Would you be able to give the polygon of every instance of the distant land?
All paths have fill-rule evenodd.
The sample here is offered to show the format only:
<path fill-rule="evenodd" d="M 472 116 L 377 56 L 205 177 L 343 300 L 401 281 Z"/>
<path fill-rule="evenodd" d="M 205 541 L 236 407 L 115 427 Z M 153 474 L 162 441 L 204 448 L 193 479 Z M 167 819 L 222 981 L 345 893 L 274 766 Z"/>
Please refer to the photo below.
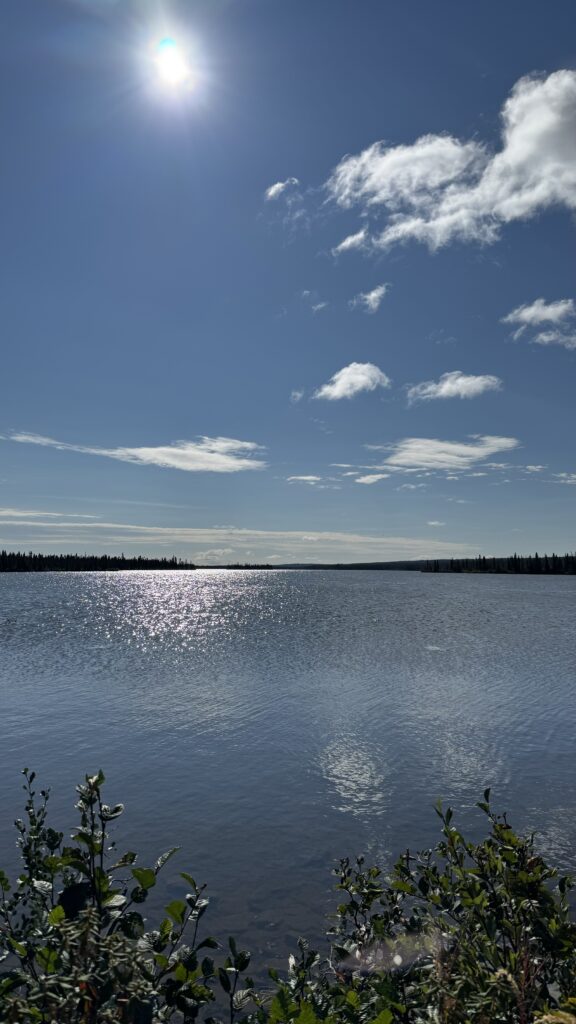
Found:
<path fill-rule="evenodd" d="M 480 556 L 467 559 L 445 559 L 344 563 L 285 563 L 274 565 L 267 563 L 235 563 L 202 565 L 201 568 L 248 570 L 252 569 L 317 570 L 380 570 L 417 571 L 431 573 L 549 574 L 560 575 L 576 575 L 576 554 L 552 555 L 535 553 L 527 556 L 515 554 L 511 556 L 499 557 Z M 66 572 L 143 570 L 188 571 L 199 567 L 175 556 L 169 558 L 127 557 L 123 555 L 38 554 L 1 550 L 0 555 L 0 572 Z"/>

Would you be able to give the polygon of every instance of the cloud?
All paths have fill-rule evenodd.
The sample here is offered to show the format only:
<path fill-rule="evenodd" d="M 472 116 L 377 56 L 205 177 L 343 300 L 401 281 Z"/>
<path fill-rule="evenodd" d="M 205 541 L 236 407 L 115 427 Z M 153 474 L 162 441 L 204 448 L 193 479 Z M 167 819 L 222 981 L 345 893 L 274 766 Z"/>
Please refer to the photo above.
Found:
<path fill-rule="evenodd" d="M 263 561 L 273 557 L 275 561 L 302 561 L 343 562 L 408 559 L 460 556 L 478 553 L 477 548 L 467 544 L 431 540 L 427 538 L 337 532 L 275 531 L 228 527 L 168 527 L 110 522 L 43 521 L 35 519 L 26 519 L 7 522 L 0 520 L 5 537 L 10 529 L 10 543 L 28 548 L 41 546 L 43 550 L 52 545 L 58 550 L 122 551 L 133 550 L 140 553 L 165 553 L 166 549 L 185 557 L 205 549 L 231 549 L 227 561 L 247 561 L 246 550 L 253 551 L 252 561 Z"/>
<path fill-rule="evenodd" d="M 195 552 L 190 556 L 193 563 L 197 563 L 225 559 L 226 556 L 234 554 L 234 549 L 229 547 L 225 547 L 221 548 L 212 548 L 201 551 Z"/>
<path fill-rule="evenodd" d="M 543 345 L 558 344 L 570 349 L 576 348 L 576 307 L 573 299 L 562 299 L 547 303 L 542 297 L 532 303 L 519 306 L 502 319 L 503 323 L 517 326 L 512 336 L 516 341 L 527 331 L 534 332 L 530 340 L 534 343 Z M 548 330 L 537 330 L 547 324 Z"/>
<path fill-rule="evenodd" d="M 343 239 L 337 246 L 332 249 L 332 254 L 336 255 L 357 249 L 361 249 L 365 247 L 368 237 L 367 229 L 363 228 L 355 233 L 351 234 Z"/>
<path fill-rule="evenodd" d="M 391 382 L 387 375 L 372 363 L 359 363 L 353 362 L 333 375 L 331 379 L 314 393 L 313 397 L 317 399 L 338 400 L 345 398 L 351 398 L 364 391 L 373 391 L 379 387 L 386 388 L 390 387 Z"/>
<path fill-rule="evenodd" d="M 265 468 L 267 464 L 252 455 L 263 450 L 259 444 L 223 437 L 213 438 L 201 437 L 196 441 L 178 441 L 168 445 L 152 447 L 129 447 L 107 448 L 79 445 L 60 441 L 40 435 L 29 433 L 15 433 L 10 436 L 10 440 L 21 443 L 32 444 L 85 454 L 103 456 L 121 461 L 144 465 L 151 465 L 190 472 L 206 472 L 227 473 Z"/>
<path fill-rule="evenodd" d="M 490 375 L 467 375 L 460 371 L 451 371 L 442 375 L 438 382 L 428 381 L 420 383 L 409 388 L 407 394 L 409 403 L 429 400 L 455 398 L 473 398 L 488 391 L 500 389 L 502 382 L 498 377 Z"/>
<path fill-rule="evenodd" d="M 380 306 L 383 299 L 390 287 L 390 283 L 382 283 L 370 291 L 365 293 L 360 293 L 351 300 L 349 304 L 351 308 L 361 308 L 365 313 L 372 314 L 376 313 Z"/>
<path fill-rule="evenodd" d="M 327 301 L 321 300 L 318 296 L 317 292 L 306 289 L 301 294 L 302 298 L 309 306 L 313 314 L 315 314 L 329 307 L 329 303 Z"/>
<path fill-rule="evenodd" d="M 503 226 L 514 221 L 530 219 L 550 208 L 576 209 L 576 70 L 560 70 L 544 78 L 530 75 L 517 81 L 502 109 L 502 146 L 495 154 L 478 141 L 463 141 L 447 135 L 424 135 L 410 145 L 389 146 L 379 141 L 359 154 L 343 158 L 325 185 L 329 195 L 342 208 L 358 207 L 364 216 L 385 217 L 384 225 L 377 225 L 371 238 L 364 226 L 356 243 L 352 234 L 333 250 L 339 253 L 358 246 L 387 249 L 395 244 L 415 240 L 435 250 L 454 241 L 492 243 L 498 239 Z"/>
<path fill-rule="evenodd" d="M 290 177 L 285 180 L 276 182 L 267 188 L 264 194 L 266 202 L 275 200 L 288 190 L 297 187 L 299 184 L 299 179 L 294 177 Z"/>
<path fill-rule="evenodd" d="M 389 477 L 390 474 L 386 473 L 378 473 L 376 474 L 370 474 L 362 476 L 357 477 L 354 482 L 359 484 L 370 485 L 378 482 Z"/>
<path fill-rule="evenodd" d="M 287 478 L 287 482 L 300 482 L 305 483 L 311 485 L 315 485 L 321 482 L 322 477 L 313 475 L 295 475 Z"/>
<path fill-rule="evenodd" d="M 518 439 L 487 435 L 474 435 L 471 442 L 458 442 L 427 438 L 406 438 L 390 446 L 372 445 L 366 446 L 374 450 L 388 450 L 392 452 L 385 461 L 385 465 L 407 471 L 425 470 L 458 471 L 467 470 L 498 452 L 511 450 L 518 447 L 520 443 Z"/>
<path fill-rule="evenodd" d="M 16 518 L 18 519 L 31 517 L 44 518 L 67 518 L 96 520 L 100 516 L 89 514 L 51 512 L 42 510 L 24 510 L 16 508 L 0 507 L 0 518 Z"/>
<path fill-rule="evenodd" d="M 442 527 L 446 525 L 446 523 L 442 521 L 433 520 L 431 521 L 427 521 L 427 526 L 432 527 Z"/>
<path fill-rule="evenodd" d="M 290 395 L 290 400 L 294 405 L 300 402 L 304 396 L 304 390 L 300 389 L 293 389 Z"/>
<path fill-rule="evenodd" d="M 563 473 L 559 473 L 553 474 L 559 483 L 566 485 L 576 485 L 576 473 L 561 472 Z"/>
<path fill-rule="evenodd" d="M 576 350 L 576 331 L 572 333 L 559 330 L 550 330 L 537 333 L 532 339 L 535 344 L 544 345 L 559 345 L 569 350 Z"/>

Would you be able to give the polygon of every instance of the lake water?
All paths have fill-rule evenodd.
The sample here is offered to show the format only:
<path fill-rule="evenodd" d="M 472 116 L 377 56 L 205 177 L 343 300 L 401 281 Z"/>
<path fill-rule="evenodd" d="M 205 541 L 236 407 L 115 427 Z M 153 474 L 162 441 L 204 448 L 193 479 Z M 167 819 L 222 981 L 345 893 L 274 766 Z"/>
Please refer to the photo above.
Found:
<path fill-rule="evenodd" d="M 208 883 L 214 904 L 206 923 L 217 934 L 235 933 L 250 945 L 260 961 L 286 952 L 298 934 L 320 935 L 331 900 L 331 868 L 337 857 L 362 851 L 386 864 L 407 846 L 426 847 L 436 839 L 438 827 L 432 805 L 439 796 L 456 808 L 456 819 L 478 836 L 484 822 L 473 806 L 490 784 L 497 808 L 510 810 L 513 823 L 524 829 L 540 829 L 543 848 L 560 865 L 576 868 L 575 726 L 576 722 L 576 578 L 445 575 L 367 571 L 198 571 L 191 573 L 128 572 L 0 576 L 0 834 L 3 865 L 14 863 L 14 840 L 10 823 L 23 806 L 18 770 L 28 764 L 52 790 L 55 823 L 73 822 L 74 783 L 100 766 L 106 771 L 108 802 L 124 801 L 128 810 L 118 825 L 121 846 L 141 851 L 143 865 L 172 844 L 184 849 L 166 868 L 165 900 L 177 895 L 177 870 L 187 870 Z"/>

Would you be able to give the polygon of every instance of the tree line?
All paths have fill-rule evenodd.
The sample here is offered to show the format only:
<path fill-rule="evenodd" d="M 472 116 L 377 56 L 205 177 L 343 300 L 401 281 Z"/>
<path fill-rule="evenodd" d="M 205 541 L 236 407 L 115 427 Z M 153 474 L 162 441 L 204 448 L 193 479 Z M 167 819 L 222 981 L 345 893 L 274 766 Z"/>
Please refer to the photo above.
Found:
<path fill-rule="evenodd" d="M 127 557 L 123 554 L 118 555 L 41 554 L 17 552 L 8 552 L 3 549 L 0 553 L 0 572 L 91 571 L 154 570 L 194 570 L 196 565 L 176 557 L 149 558 L 141 556 Z"/>
<path fill-rule="evenodd" d="M 431 572 L 456 572 L 525 574 L 555 574 L 559 575 L 576 574 L 576 554 L 552 555 L 535 553 L 534 555 L 515 555 L 503 557 L 493 557 L 479 556 L 475 558 L 436 560 L 427 561 L 423 567 L 422 571 Z"/>

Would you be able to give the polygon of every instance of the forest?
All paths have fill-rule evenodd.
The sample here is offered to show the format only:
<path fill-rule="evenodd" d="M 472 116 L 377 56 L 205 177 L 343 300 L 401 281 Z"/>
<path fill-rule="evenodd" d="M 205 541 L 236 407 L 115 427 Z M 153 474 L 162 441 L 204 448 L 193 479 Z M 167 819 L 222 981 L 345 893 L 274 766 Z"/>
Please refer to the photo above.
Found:
<path fill-rule="evenodd" d="M 195 570 L 194 564 L 173 557 L 167 558 L 127 557 L 123 554 L 119 555 L 42 554 L 15 552 L 8 552 L 4 549 L 0 553 L 0 572 L 91 571 L 154 570 Z"/>

